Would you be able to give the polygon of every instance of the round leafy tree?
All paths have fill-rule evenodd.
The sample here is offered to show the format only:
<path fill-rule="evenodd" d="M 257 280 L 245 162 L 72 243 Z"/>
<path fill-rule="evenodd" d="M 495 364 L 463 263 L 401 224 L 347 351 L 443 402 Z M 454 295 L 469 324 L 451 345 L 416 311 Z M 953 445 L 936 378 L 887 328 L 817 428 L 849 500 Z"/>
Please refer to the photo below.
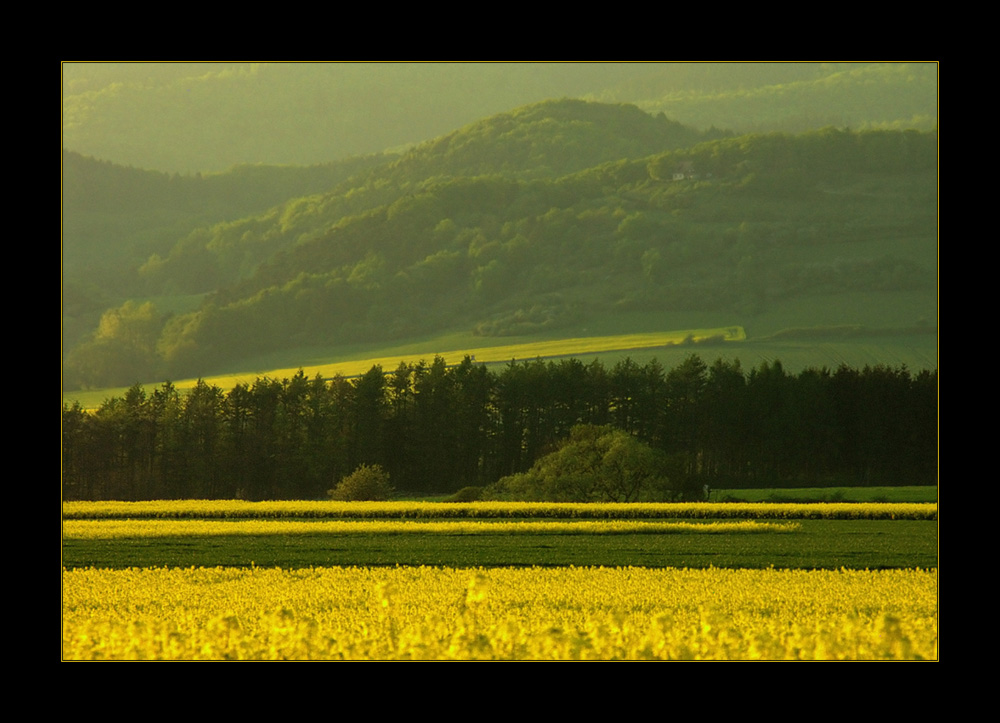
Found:
<path fill-rule="evenodd" d="M 609 426 L 581 425 L 573 428 L 570 435 L 556 451 L 539 459 L 528 472 L 502 478 L 491 491 L 496 498 L 511 500 L 566 502 L 624 502 L 666 500 L 675 497 L 667 476 L 667 460 L 665 455 L 627 433 Z"/>
<path fill-rule="evenodd" d="M 370 465 L 362 464 L 352 473 L 344 478 L 332 489 L 327 492 L 333 500 L 344 501 L 377 501 L 390 500 L 395 490 L 390 483 L 389 476 L 379 465 Z"/>

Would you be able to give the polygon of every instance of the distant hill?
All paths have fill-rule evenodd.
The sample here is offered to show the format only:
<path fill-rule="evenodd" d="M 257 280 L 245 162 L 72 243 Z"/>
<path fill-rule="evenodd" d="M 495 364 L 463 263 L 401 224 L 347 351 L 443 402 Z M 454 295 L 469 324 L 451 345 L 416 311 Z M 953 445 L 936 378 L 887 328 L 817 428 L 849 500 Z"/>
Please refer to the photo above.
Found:
<path fill-rule="evenodd" d="M 63 67 L 63 144 L 73 151 L 125 165 L 182 173 L 221 171 L 243 163 L 311 165 L 410 145 L 435 138 L 483 117 L 555 97 L 635 104 L 654 114 L 660 112 L 695 129 L 722 128 L 741 133 L 779 130 L 795 132 L 827 126 L 931 129 L 936 122 L 937 66 L 933 63 L 487 63 L 64 63 Z"/>
<path fill-rule="evenodd" d="M 426 141 L 485 116 L 549 98 L 578 97 L 656 70 L 648 64 L 612 63 L 214 63 L 68 63 L 63 66 L 64 145 L 72 150 L 121 163 L 173 172 L 220 171 L 242 162 L 311 165 Z"/>
<path fill-rule="evenodd" d="M 120 273 L 122 265 L 145 261 L 151 252 L 167 252 L 180 236 L 197 227 L 225 220 L 233 220 L 268 209 L 288 199 L 327 190 L 347 178 L 387 160 L 385 155 L 357 157 L 334 163 L 306 166 L 271 166 L 244 164 L 220 173 L 186 176 L 123 166 L 89 157 L 64 149 L 62 156 L 63 264 L 65 272 L 100 273 L 101 267 L 113 266 Z"/>
<path fill-rule="evenodd" d="M 222 173 L 185 176 L 122 166 L 64 150 L 62 156 L 62 211 L 63 333 L 67 351 L 96 327 L 102 312 L 126 299 L 150 295 L 151 289 L 136 272 L 147 261 L 168 255 L 179 240 L 196 229 L 262 212 L 288 199 L 327 190 L 350 176 L 387 161 L 391 156 L 365 156 L 314 166 L 281 166 L 241 165 Z M 175 291 L 158 289 L 156 295 L 176 296 Z"/>
<path fill-rule="evenodd" d="M 908 129 L 931 130 L 937 126 L 937 63 L 920 63 L 698 63 L 666 65 L 658 71 L 606 91 L 595 98 L 605 102 L 630 102 L 651 113 L 663 112 L 673 119 L 696 128 L 720 127 L 744 133 L 775 131 L 800 132 L 828 126 L 857 129 Z"/>
<path fill-rule="evenodd" d="M 65 367 L 67 385 L 98 386 L 219 371 L 270 352 L 402 339 L 457 331 L 495 337 L 578 330 L 606 319 L 686 313 L 724 316 L 720 324 L 743 324 L 782 309 L 821 309 L 824 324 L 888 327 L 933 323 L 936 312 L 936 135 L 909 130 L 852 132 L 830 129 L 797 135 L 761 134 L 732 137 L 718 131 L 699 131 L 630 106 L 565 100 L 540 103 L 493 116 L 418 146 L 396 158 L 382 157 L 328 190 L 286 200 L 262 213 L 194 229 L 167 250 L 150 255 L 131 278 L 151 299 L 189 298 L 188 308 L 172 312 L 137 299 L 105 311 L 95 334 L 70 352 Z M 876 309 L 858 305 L 859 294 L 881 295 Z"/>
<path fill-rule="evenodd" d="M 416 147 L 397 158 L 344 181 L 326 193 L 291 200 L 263 215 L 199 230 L 179 242 L 166 258 L 142 269 L 143 276 L 180 284 L 188 293 L 202 293 L 242 279 L 277 252 L 305 245 L 310 238 L 345 220 L 360 217 L 376 209 L 391 207 L 393 215 L 426 196 L 427 187 L 448 185 L 450 179 L 476 179 L 509 187 L 511 181 L 555 178 L 625 158 L 641 158 L 670 149 L 680 149 L 723 134 L 704 134 L 661 117 L 653 117 L 629 105 L 605 105 L 572 100 L 548 101 L 491 117 Z M 451 212 L 461 214 L 463 203 L 475 201 L 458 194 Z"/>

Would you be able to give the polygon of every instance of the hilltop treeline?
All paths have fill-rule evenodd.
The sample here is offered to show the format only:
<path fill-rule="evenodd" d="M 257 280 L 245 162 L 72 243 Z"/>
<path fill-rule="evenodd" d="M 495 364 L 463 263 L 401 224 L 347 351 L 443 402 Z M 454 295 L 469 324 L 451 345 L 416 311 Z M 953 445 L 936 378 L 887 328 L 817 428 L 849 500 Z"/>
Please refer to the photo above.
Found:
<path fill-rule="evenodd" d="M 228 391 L 201 381 L 185 395 L 168 382 L 148 393 L 138 385 L 89 414 L 76 405 L 63 408 L 63 494 L 65 499 L 241 498 L 252 499 L 321 498 L 338 481 L 361 464 L 378 464 L 388 471 L 397 490 L 409 494 L 448 493 L 470 485 L 488 485 L 507 475 L 526 470 L 580 424 L 613 425 L 667 454 L 674 491 L 693 493 L 705 484 L 715 487 L 836 484 L 934 484 L 937 472 L 937 372 L 885 367 L 810 369 L 793 376 L 775 361 L 745 372 L 737 361 L 718 360 L 709 366 L 695 354 L 669 372 L 654 360 L 643 366 L 627 359 L 610 368 L 577 360 L 513 362 L 496 372 L 467 358 L 451 368 L 442 360 L 401 365 L 389 374 L 377 366 L 358 379 L 306 377 L 301 371 L 290 379 L 261 378 Z"/>

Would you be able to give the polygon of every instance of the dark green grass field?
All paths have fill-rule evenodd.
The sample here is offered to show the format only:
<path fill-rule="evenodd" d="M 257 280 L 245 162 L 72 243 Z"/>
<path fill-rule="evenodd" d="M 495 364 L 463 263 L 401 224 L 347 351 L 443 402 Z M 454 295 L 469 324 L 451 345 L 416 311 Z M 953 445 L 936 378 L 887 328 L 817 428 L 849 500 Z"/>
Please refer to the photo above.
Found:
<path fill-rule="evenodd" d="M 782 488 L 715 490 L 711 492 L 712 501 L 743 502 L 796 502 L 800 503 L 821 502 L 853 502 L 936 503 L 938 499 L 938 489 L 932 486 L 879 486 L 873 487 Z"/>
<path fill-rule="evenodd" d="M 63 544 L 63 567 L 124 567 L 257 566 L 292 568 L 316 566 L 371 566 L 418 565 L 459 567 L 492 566 L 603 566 L 764 568 L 835 569 L 933 568 L 938 566 L 938 525 L 936 521 L 890 520 L 802 520 L 798 532 L 777 534 L 658 535 L 648 534 L 592 535 L 479 534 L 475 535 L 410 534 L 406 535 L 331 535 L 187 537 L 92 540 L 66 539 Z"/>

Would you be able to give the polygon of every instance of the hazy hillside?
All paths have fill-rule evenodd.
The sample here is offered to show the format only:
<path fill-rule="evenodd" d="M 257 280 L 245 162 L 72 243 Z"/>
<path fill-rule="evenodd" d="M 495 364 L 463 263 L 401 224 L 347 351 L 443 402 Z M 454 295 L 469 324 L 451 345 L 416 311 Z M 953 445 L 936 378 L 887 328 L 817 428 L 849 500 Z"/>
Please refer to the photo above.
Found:
<path fill-rule="evenodd" d="M 166 309 L 185 308 L 198 301 L 178 297 L 176 285 L 153 289 L 137 271 L 144 264 L 155 266 L 155 260 L 166 255 L 194 229 L 224 221 L 232 221 L 267 210 L 287 199 L 327 190 L 350 176 L 387 161 L 384 155 L 351 158 L 340 162 L 309 166 L 286 166 L 240 165 L 224 173 L 184 176 L 121 166 L 64 150 L 62 156 L 62 229 L 63 335 L 64 349 L 69 350 L 96 327 L 103 311 L 128 299 L 153 295 L 162 297 Z"/>
<path fill-rule="evenodd" d="M 179 237 L 196 227 L 224 220 L 234 220 L 269 208 L 288 199 L 327 190 L 350 176 L 386 161 L 386 156 L 364 156 L 333 163 L 305 166 L 240 165 L 221 173 L 187 176 L 126 167 L 64 150 L 62 156 L 63 272 L 93 274 L 111 266 L 120 275 L 122 268 L 144 262 L 152 252 L 168 252 Z"/>
<path fill-rule="evenodd" d="M 910 327 L 936 324 L 936 136 L 912 131 L 855 133 L 829 130 L 795 136 L 775 134 L 716 139 L 628 106 L 561 101 L 526 107 L 477 122 L 340 183 L 334 190 L 286 202 L 260 215 L 194 230 L 167 252 L 149 257 L 136 275 L 152 296 L 192 295 L 197 308 L 166 315 L 157 305 L 130 302 L 105 313 L 97 332 L 67 358 L 67 383 L 96 385 L 206 373 L 273 350 L 384 341 L 464 329 L 486 337 L 576 331 L 609 316 L 715 313 L 739 324 L 785 308 L 815 308 L 825 324 Z M 868 308 L 859 295 L 882 294 L 877 308 Z"/>
<path fill-rule="evenodd" d="M 936 122 L 937 65 L 933 63 L 640 63 L 67 63 L 63 65 L 63 144 L 71 150 L 117 163 L 172 172 L 220 171 L 240 163 L 315 164 L 425 141 L 486 116 L 546 99 L 569 97 L 634 104 L 699 129 L 728 128 L 738 132 L 770 130 L 798 131 L 825 126 L 931 128 Z"/>
<path fill-rule="evenodd" d="M 659 71 L 610 89 L 596 98 L 603 101 L 630 102 L 651 113 L 663 112 L 677 121 L 699 128 L 714 126 L 743 132 L 780 131 L 798 132 L 829 126 L 858 129 L 882 128 L 931 130 L 937 125 L 937 93 L 938 71 L 936 63 L 694 63 L 663 67 Z"/>
<path fill-rule="evenodd" d="M 567 100 L 549 101 L 493 116 L 426 143 L 363 174 L 352 177 L 326 193 L 290 200 L 262 215 L 198 230 L 179 241 L 169 254 L 145 264 L 140 271 L 151 293 L 161 293 L 164 285 L 190 293 L 207 292 L 250 276 L 266 259 L 291 246 L 301 246 L 318 233 L 325 233 L 331 226 L 381 207 L 392 207 L 394 216 L 407 204 L 419 202 L 429 186 L 442 186 L 453 178 L 483 178 L 517 180 L 553 178 L 625 158 L 642 158 L 664 150 L 684 148 L 719 135 L 700 133 L 664 118 L 647 115 L 633 106 L 606 105 Z M 458 198 L 453 203 L 460 205 L 473 199 Z"/>
<path fill-rule="evenodd" d="M 547 98 L 581 96 L 656 70 L 647 64 L 611 63 L 528 64 L 516 63 L 333 63 L 191 64 L 188 73 L 186 64 L 113 64 L 69 63 L 64 65 L 64 145 L 72 150 L 121 163 L 162 170 L 187 172 L 219 170 L 244 162 L 314 164 L 424 141 L 491 114 Z"/>

